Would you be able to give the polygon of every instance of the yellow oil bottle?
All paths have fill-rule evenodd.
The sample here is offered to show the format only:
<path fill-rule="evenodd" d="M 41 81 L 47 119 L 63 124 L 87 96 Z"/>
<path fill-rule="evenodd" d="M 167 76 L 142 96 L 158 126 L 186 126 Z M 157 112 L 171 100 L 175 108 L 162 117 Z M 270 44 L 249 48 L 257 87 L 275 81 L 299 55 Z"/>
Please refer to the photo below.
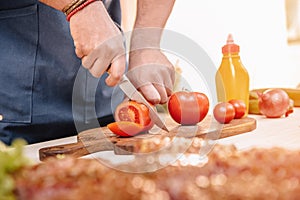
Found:
<path fill-rule="evenodd" d="M 216 83 L 217 96 L 219 102 L 223 101 L 228 101 L 232 99 L 239 99 L 244 101 L 246 105 L 247 109 L 245 116 L 248 114 L 249 108 L 249 75 L 246 69 L 243 65 L 241 61 L 239 53 L 240 49 L 238 45 L 234 43 L 233 36 L 229 34 L 227 39 L 227 43 L 222 47 L 222 51 L 223 57 L 219 68 L 216 73 L 215 79 Z"/>

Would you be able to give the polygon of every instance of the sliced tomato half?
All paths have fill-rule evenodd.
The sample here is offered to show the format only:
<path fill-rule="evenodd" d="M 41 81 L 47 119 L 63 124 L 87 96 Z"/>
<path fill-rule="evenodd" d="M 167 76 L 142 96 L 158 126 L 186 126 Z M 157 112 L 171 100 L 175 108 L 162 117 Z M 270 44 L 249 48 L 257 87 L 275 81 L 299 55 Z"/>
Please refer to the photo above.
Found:
<path fill-rule="evenodd" d="M 131 101 L 125 101 L 118 105 L 115 112 L 115 120 L 116 122 L 109 124 L 108 127 L 111 131 L 117 135 L 125 137 L 133 136 L 140 133 L 145 132 L 149 130 L 153 127 L 154 123 L 152 121 L 150 117 L 149 110 L 144 104 L 134 101 L 130 100 Z"/>
<path fill-rule="evenodd" d="M 125 121 L 134 122 L 143 126 L 150 124 L 151 120 L 149 113 L 149 109 L 143 104 L 135 101 L 129 100 L 131 101 L 125 101 L 118 105 L 115 112 L 115 121 Z"/>
<path fill-rule="evenodd" d="M 133 122 L 125 121 L 120 121 L 118 122 L 114 122 L 107 125 L 107 127 L 115 134 L 124 137 L 128 137 L 133 136 L 145 131 L 145 127 L 139 124 Z"/>

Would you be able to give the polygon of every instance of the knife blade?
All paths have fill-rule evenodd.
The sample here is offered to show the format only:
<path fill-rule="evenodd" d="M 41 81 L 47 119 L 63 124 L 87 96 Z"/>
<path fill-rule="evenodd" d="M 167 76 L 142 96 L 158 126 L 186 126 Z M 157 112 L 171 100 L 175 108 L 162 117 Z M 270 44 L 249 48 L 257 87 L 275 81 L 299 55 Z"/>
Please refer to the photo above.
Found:
<path fill-rule="evenodd" d="M 130 81 L 124 73 L 119 83 L 119 86 L 120 88 L 125 94 L 129 99 L 132 99 L 144 104 L 149 110 L 151 119 L 152 119 L 155 125 L 164 130 L 168 132 L 170 132 L 169 131 L 165 124 L 158 114 L 157 112 L 144 97 L 135 87 Z"/>

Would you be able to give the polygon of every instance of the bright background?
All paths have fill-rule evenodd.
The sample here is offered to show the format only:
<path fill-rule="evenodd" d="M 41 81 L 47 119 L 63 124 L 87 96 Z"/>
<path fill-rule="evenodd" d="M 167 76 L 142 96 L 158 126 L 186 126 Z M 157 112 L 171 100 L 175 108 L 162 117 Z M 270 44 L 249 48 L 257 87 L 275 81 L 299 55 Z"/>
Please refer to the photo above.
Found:
<path fill-rule="evenodd" d="M 183 34 L 191 39 L 201 46 L 207 53 L 217 68 L 220 64 L 222 56 L 221 49 L 225 43 L 228 34 L 232 33 L 235 41 L 240 47 L 240 54 L 242 62 L 248 71 L 250 78 L 250 89 L 264 87 L 296 87 L 300 80 L 300 49 L 299 45 L 289 45 L 287 41 L 286 14 L 285 0 L 211 0 L 207 1 L 201 0 L 177 0 L 167 24 L 166 28 L 173 31 Z M 124 19 L 126 28 L 131 28 L 135 11 L 131 4 L 133 1 L 125 1 L 128 11 Z M 193 71 L 186 61 L 179 60 L 179 64 L 185 77 L 193 77 Z M 193 85 L 201 82 L 196 78 L 190 78 L 189 82 Z M 171 55 L 170 58 L 174 64 L 177 59 Z M 298 0 L 291 0 L 295 2 Z"/>

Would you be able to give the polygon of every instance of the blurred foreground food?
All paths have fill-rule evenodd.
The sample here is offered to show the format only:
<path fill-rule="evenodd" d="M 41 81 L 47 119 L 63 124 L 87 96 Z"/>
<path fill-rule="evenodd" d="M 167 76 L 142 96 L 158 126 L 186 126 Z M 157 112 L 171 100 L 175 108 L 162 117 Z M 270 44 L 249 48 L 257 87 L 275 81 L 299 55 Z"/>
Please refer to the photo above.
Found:
<path fill-rule="evenodd" d="M 16 186 L 15 185 L 13 174 L 20 170 L 25 166 L 28 166 L 33 163 L 27 158 L 23 155 L 23 146 L 27 143 L 23 140 L 19 139 L 14 141 L 13 141 L 12 145 L 9 147 L 0 141 L 0 200 L 11 200 L 15 199 L 14 190 Z"/>
<path fill-rule="evenodd" d="M 61 159 L 51 158 L 42 163 L 17 171 L 14 175 L 15 185 L 16 185 L 15 192 L 17 199 L 26 200 L 35 200 L 40 199 L 47 200 L 62 199 L 66 200 L 101 199 L 149 199 L 161 200 L 176 199 L 180 200 L 185 199 L 223 199 L 300 199 L 300 151 L 290 150 L 279 148 L 261 149 L 263 148 L 255 148 L 243 151 L 239 151 L 233 146 L 228 146 L 216 145 L 214 149 L 210 152 L 206 163 L 194 165 L 188 162 L 184 162 L 179 160 L 171 165 L 154 172 L 139 174 L 126 173 L 106 167 L 98 161 L 93 159 L 78 159 L 70 157 L 66 157 Z M 192 144 L 186 155 L 199 152 L 199 149 Z M 135 167 L 141 163 L 135 163 L 128 167 Z"/>

